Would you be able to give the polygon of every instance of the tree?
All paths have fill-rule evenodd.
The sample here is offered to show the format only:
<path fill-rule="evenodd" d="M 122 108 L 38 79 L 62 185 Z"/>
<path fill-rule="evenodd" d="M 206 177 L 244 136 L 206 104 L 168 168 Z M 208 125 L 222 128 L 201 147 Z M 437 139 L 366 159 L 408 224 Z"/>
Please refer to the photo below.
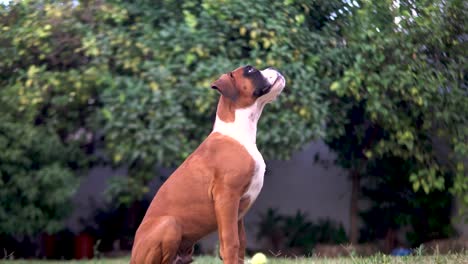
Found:
<path fill-rule="evenodd" d="M 411 167 L 421 165 L 411 159 L 404 159 L 397 157 L 384 156 L 375 160 L 367 166 L 367 173 L 363 177 L 362 196 L 370 202 L 366 210 L 361 210 L 361 216 L 365 224 L 360 233 L 360 241 L 373 241 L 385 238 L 385 250 L 389 252 L 396 247 L 401 246 L 401 242 L 408 242 L 410 247 L 416 247 L 429 240 L 447 238 L 456 234 L 452 224 L 452 194 L 445 190 L 435 190 L 427 194 L 422 191 L 414 192 L 407 172 L 417 170 Z M 406 237 L 406 241 L 397 241 L 397 230 L 402 229 Z"/>
<path fill-rule="evenodd" d="M 297 0 L 248 2 L 239 0 L 218 2 L 210 0 L 184 1 L 92 1 L 24 1 L 0 6 L 0 92 L 3 129 L 30 131 L 31 135 L 5 136 L 3 145 L 22 150 L 17 158 L 30 158 L 48 148 L 41 146 L 20 146 L 13 140 L 21 137 L 42 139 L 37 144 L 53 144 L 61 156 L 38 161 L 29 170 L 34 171 L 54 165 L 56 169 L 51 175 L 63 183 L 57 170 L 70 180 L 89 164 L 73 164 L 75 155 L 87 154 L 110 164 L 128 167 L 128 176 L 115 178 L 110 190 L 119 203 L 130 204 L 148 192 L 147 183 L 157 175 L 155 165 L 174 166 L 179 164 L 211 130 L 218 95 L 208 85 L 222 73 L 243 64 L 253 64 L 259 68 L 273 66 L 282 70 L 287 79 L 287 88 L 278 101 L 268 106 L 260 123 L 258 145 L 265 158 L 287 158 L 311 139 L 321 136 L 339 153 L 338 162 L 352 171 L 355 184 L 352 215 L 356 217 L 358 207 L 353 205 L 359 196 L 360 176 L 366 173 L 369 164 L 386 155 L 417 162 L 415 169 L 408 172 L 414 191 L 425 192 L 450 188 L 468 203 L 468 184 L 462 162 L 467 153 L 466 113 L 468 105 L 466 97 L 466 57 L 463 52 L 466 7 L 459 1 L 440 1 L 436 4 L 423 1 L 400 1 L 398 8 L 393 0 L 372 4 L 367 1 L 313 1 Z M 432 140 L 439 137 L 449 142 L 454 158 L 443 160 L 434 153 Z M 20 172 L 19 167 L 16 172 L 9 172 L 8 181 L 16 174 L 35 179 L 34 173 Z M 352 241 L 357 239 L 357 230 L 353 224 Z M 2 161 L 0 171 L 10 169 Z M 64 201 L 70 197 L 71 191 L 64 194 Z M 453 173 L 453 186 L 447 178 Z"/>
<path fill-rule="evenodd" d="M 260 123 L 258 144 L 265 158 L 286 158 L 313 138 L 323 134 L 322 121 L 326 115 L 326 107 L 308 107 L 312 105 L 320 106 L 324 100 L 320 77 L 312 73 L 320 62 L 319 54 L 325 40 L 319 33 L 332 21 L 330 15 L 344 4 L 340 1 L 293 1 L 273 2 L 264 0 L 253 3 L 242 1 L 179 1 L 54 1 L 43 0 L 15 2 L 1 8 L 1 30 L 0 73 L 1 95 L 7 101 L 17 102 L 3 112 L 11 114 L 12 118 L 23 120 L 22 125 L 39 129 L 52 138 L 58 138 L 62 145 L 87 154 L 112 165 L 128 167 L 128 175 L 113 179 L 109 192 L 120 203 L 128 205 L 148 192 L 147 183 L 157 177 L 155 165 L 176 166 L 204 139 L 211 130 L 218 95 L 208 85 L 222 73 L 244 64 L 252 64 L 259 68 L 273 66 L 282 70 L 287 79 L 287 89 L 275 104 L 269 105 Z M 77 139 L 79 144 L 73 145 L 70 139 Z"/>
<path fill-rule="evenodd" d="M 77 168 L 82 158 L 73 146 L 65 146 L 58 137 L 46 129 L 37 128 L 28 124 L 23 124 L 0 117 L 0 146 L 3 150 L 0 154 L 0 234 L 17 236 L 28 235 L 34 235 L 40 231 L 52 233 L 61 229 L 63 219 L 70 211 L 70 203 L 78 182 L 73 170 Z"/>
<path fill-rule="evenodd" d="M 415 192 L 422 191 L 427 194 L 435 190 L 451 190 L 464 200 L 468 197 L 467 180 L 463 166 L 463 160 L 466 156 L 467 139 L 467 116 L 459 113 L 467 112 L 468 100 L 465 94 L 466 86 L 466 57 L 461 54 L 463 28 L 458 25 L 466 24 L 466 18 L 459 14 L 467 10 L 460 1 L 441 1 L 436 3 L 421 1 L 385 1 L 374 4 L 363 0 L 353 7 L 353 14 L 346 23 L 337 41 L 341 54 L 336 61 L 341 66 L 336 70 L 331 70 L 330 79 L 335 79 L 330 85 L 330 111 L 332 115 L 327 124 L 328 131 L 326 140 L 331 148 L 338 152 L 338 163 L 349 169 L 353 180 L 353 190 L 350 216 L 352 220 L 350 236 L 351 242 L 357 242 L 358 229 L 357 225 L 360 178 L 368 170 L 368 165 L 385 156 L 394 157 L 412 161 L 415 165 L 408 168 L 406 175 L 409 179 Z M 434 141 L 438 138 L 446 139 L 450 148 L 449 159 L 443 159 L 435 150 Z M 456 175 L 453 180 L 453 185 L 449 183 L 448 175 Z"/>
<path fill-rule="evenodd" d="M 282 70 L 287 79 L 287 89 L 277 102 L 268 106 L 260 122 L 258 142 L 259 148 L 266 158 L 286 158 L 313 138 L 323 134 L 322 121 L 326 114 L 324 107 L 309 108 L 310 105 L 321 105 L 323 101 L 319 76 L 311 73 L 319 62 L 318 54 L 324 40 L 319 33 L 331 19 L 329 15 L 342 1 L 320 1 L 313 3 L 306 1 L 287 1 L 283 2 L 257 1 L 253 3 L 242 1 L 227 1 L 220 4 L 215 1 L 183 1 L 178 8 L 172 8 L 173 2 L 158 2 L 138 1 L 134 3 L 116 2 L 114 7 L 120 9 L 125 15 L 117 27 L 112 23 L 101 23 L 93 34 L 101 37 L 95 44 L 97 50 L 116 50 L 115 54 L 103 58 L 102 62 L 108 65 L 114 80 L 112 87 L 103 92 L 100 100 L 103 104 L 98 127 L 104 127 L 104 140 L 108 154 L 116 165 L 125 164 L 129 166 L 129 177 L 117 178 L 109 191 L 126 204 L 139 199 L 148 191 L 147 183 L 155 177 L 154 165 L 177 166 L 209 134 L 215 116 L 217 93 L 209 89 L 209 84 L 222 73 L 244 64 L 252 64 L 259 68 L 272 66 Z"/>
<path fill-rule="evenodd" d="M 63 220 L 71 210 L 70 201 L 79 184 L 78 177 L 89 164 L 85 153 L 92 151 L 93 138 L 87 123 L 95 106 L 95 85 L 97 72 L 87 66 L 87 58 L 80 49 L 82 37 L 86 31 L 80 18 L 81 11 L 71 8 L 71 3 L 66 4 L 50 1 L 23 1 L 0 6 L 0 113 L 0 145 L 2 149 L 0 156 L 0 232 L 7 235 L 18 237 L 35 235 L 40 232 L 56 232 L 62 228 Z"/>

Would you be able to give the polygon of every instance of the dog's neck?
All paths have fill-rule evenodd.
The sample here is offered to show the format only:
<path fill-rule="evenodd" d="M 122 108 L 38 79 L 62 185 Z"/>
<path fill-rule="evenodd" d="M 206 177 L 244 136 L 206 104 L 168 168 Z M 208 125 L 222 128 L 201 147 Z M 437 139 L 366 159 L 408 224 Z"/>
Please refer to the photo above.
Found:
<path fill-rule="evenodd" d="M 256 138 L 257 124 L 265 104 L 257 102 L 250 106 L 238 109 L 230 109 L 229 105 L 224 103 L 222 98 L 219 103 L 215 122 L 213 132 L 217 132 L 233 138 L 243 144 L 256 144 Z"/>

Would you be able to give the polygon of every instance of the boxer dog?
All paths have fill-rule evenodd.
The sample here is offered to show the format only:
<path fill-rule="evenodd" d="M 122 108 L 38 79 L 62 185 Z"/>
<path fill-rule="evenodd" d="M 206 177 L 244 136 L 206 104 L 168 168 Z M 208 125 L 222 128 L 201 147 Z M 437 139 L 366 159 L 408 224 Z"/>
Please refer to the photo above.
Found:
<path fill-rule="evenodd" d="M 246 241 L 243 220 L 245 214 L 257 197 L 262 187 L 265 170 L 265 163 L 256 145 L 256 137 L 257 123 L 265 105 L 275 99 L 285 87 L 285 79 L 277 70 L 270 68 L 261 71 L 251 66 L 245 66 L 224 74 L 210 85 L 221 94 L 218 104 L 216 119 L 212 133 L 202 143 L 174 172 L 160 188 L 149 207 L 143 220 L 136 233 L 131 258 L 131 264 L 180 264 L 191 263 L 194 244 L 208 234 L 218 230 L 220 245 L 220 256 L 225 264 L 243 264 Z"/>

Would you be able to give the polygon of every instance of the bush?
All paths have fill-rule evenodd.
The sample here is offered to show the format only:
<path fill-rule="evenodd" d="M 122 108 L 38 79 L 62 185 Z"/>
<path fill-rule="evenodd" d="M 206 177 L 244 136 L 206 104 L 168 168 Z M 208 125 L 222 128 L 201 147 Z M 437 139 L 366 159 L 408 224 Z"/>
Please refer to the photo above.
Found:
<path fill-rule="evenodd" d="M 292 216 L 279 214 L 277 210 L 269 208 L 265 213 L 260 215 L 260 220 L 258 227 L 257 239 L 259 240 L 264 238 L 268 240 L 274 251 L 278 251 L 292 249 L 301 254 L 309 254 L 317 244 L 342 244 L 348 241 L 345 230 L 342 225 L 328 219 L 320 219 L 316 221 L 309 220 L 306 214 L 299 210 Z"/>
<path fill-rule="evenodd" d="M 40 232 L 56 232 L 61 228 L 64 219 L 72 209 L 70 205 L 71 199 L 79 184 L 77 175 L 88 166 L 88 158 L 84 155 L 93 139 L 84 124 L 92 107 L 92 94 L 88 75 L 80 71 L 80 67 L 88 60 L 75 50 L 80 46 L 79 32 L 83 33 L 77 20 L 65 6 L 42 2 L 23 1 L 5 6 L 0 4 L 0 27 L 2 31 L 0 35 L 0 147 L 2 151 L 0 155 L 0 233 L 18 238 L 35 235 Z"/>
<path fill-rule="evenodd" d="M 116 166 L 125 166 L 129 168 L 127 177 L 118 177 L 112 183 L 109 191 L 118 203 L 128 205 L 148 192 L 147 183 L 155 177 L 154 165 L 174 166 L 179 164 L 210 133 L 218 96 L 208 85 L 222 73 L 244 64 L 252 64 L 259 68 L 270 66 L 278 67 L 287 78 L 287 86 L 284 96 L 268 107 L 260 123 L 258 145 L 265 158 L 286 158 L 316 136 L 322 134 L 322 121 L 326 113 L 326 107 L 319 107 L 322 103 L 322 80 L 315 74 L 321 66 L 320 50 L 329 43 L 319 34 L 331 22 L 330 14 L 343 3 L 339 1 L 296 1 L 274 2 L 262 0 L 251 3 L 239 0 L 219 2 L 210 0 L 202 1 L 57 1 L 41 0 L 14 2 L 0 6 L 0 85 L 1 111 L 12 120 L 22 120 L 14 126 L 18 131 L 34 133 L 36 146 L 29 146 L 14 158 L 21 159 L 30 158 L 37 147 L 40 154 L 49 152 L 49 144 L 56 146 L 51 159 L 42 159 L 22 172 L 10 171 L 7 177 L 12 191 L 16 188 L 10 178 L 34 180 L 38 177 L 35 171 L 47 168 L 47 178 L 53 179 L 57 190 L 62 183 L 64 202 L 68 199 L 76 185 L 75 168 L 67 163 L 74 153 L 96 154 L 95 147 L 102 146 L 105 154 L 103 161 Z M 16 132 L 5 139 L 5 144 L 12 152 L 17 140 L 25 136 Z M 10 196 L 12 206 L 24 208 L 26 202 Z M 55 211 L 62 212 L 63 203 L 56 203 Z M 70 138 L 78 138 L 79 144 L 71 144 Z M 10 170 L 1 163 L 2 170 Z M 39 225 L 29 231 L 40 230 Z M 20 233 L 26 230 L 18 227 Z"/>
<path fill-rule="evenodd" d="M 63 219 L 71 209 L 69 205 L 77 186 L 78 181 L 73 170 L 79 166 L 78 162 L 83 159 L 73 147 L 65 146 L 56 135 L 45 129 L 15 122 L 0 117 L 0 166 L 0 234 L 13 235 L 32 235 L 41 231 L 53 233 L 61 228 Z"/>

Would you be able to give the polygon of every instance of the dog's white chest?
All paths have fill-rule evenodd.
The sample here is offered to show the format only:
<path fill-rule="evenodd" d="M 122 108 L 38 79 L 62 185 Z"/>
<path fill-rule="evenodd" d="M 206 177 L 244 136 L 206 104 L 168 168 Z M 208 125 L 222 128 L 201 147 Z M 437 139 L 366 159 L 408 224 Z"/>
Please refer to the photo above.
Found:
<path fill-rule="evenodd" d="M 249 180 L 250 182 L 245 192 L 240 199 L 248 199 L 249 203 L 248 207 L 256 200 L 262 188 L 266 166 L 263 158 L 256 145 L 256 126 L 263 106 L 256 103 L 249 107 L 241 109 L 237 109 L 235 113 L 235 121 L 231 123 L 224 122 L 217 116 L 213 132 L 218 132 L 234 139 L 240 143 L 247 150 L 254 162 L 254 167 L 253 174 Z M 240 213 L 244 214 L 246 211 Z"/>
<path fill-rule="evenodd" d="M 253 174 L 249 186 L 246 191 L 242 197 L 244 198 L 248 198 L 251 205 L 255 201 L 259 194 L 262 188 L 263 184 L 266 165 L 262 156 L 255 145 L 250 146 L 245 146 L 254 161 L 254 165 L 255 163 Z"/>

